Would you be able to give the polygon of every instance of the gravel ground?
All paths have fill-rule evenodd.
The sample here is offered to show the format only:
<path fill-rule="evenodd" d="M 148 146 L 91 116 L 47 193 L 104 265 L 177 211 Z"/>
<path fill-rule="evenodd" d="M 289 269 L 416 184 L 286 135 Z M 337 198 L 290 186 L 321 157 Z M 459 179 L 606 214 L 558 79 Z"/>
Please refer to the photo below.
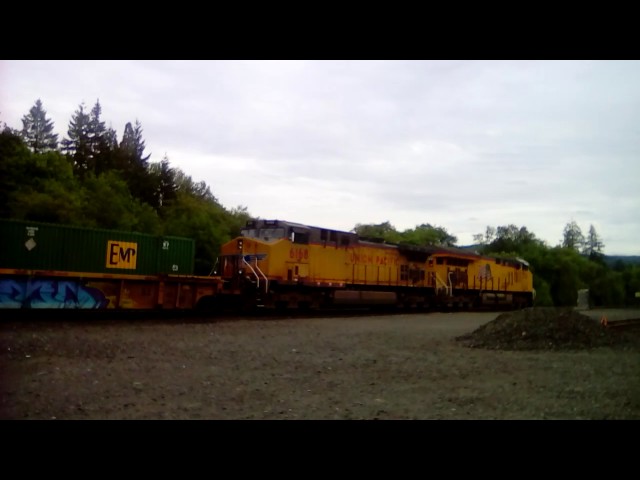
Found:
<path fill-rule="evenodd" d="M 640 349 L 608 346 L 565 350 L 510 350 L 471 348 L 455 338 L 468 335 L 497 318 L 498 313 L 419 313 L 365 317 L 286 319 L 279 320 L 237 319 L 228 321 L 148 320 L 1 321 L 0 326 L 0 419 L 640 419 Z"/>

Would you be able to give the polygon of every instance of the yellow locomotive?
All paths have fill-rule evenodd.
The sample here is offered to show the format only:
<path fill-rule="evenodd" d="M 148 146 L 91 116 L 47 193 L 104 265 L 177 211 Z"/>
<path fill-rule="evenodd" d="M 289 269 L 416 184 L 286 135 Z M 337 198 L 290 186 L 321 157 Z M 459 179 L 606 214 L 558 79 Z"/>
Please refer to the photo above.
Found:
<path fill-rule="evenodd" d="M 320 308 L 336 305 L 381 305 L 415 307 L 455 307 L 466 308 L 484 305 L 522 307 L 531 306 L 533 302 L 532 276 L 527 262 L 521 259 L 505 259 L 482 256 L 461 249 L 431 246 L 422 247 L 371 241 L 352 233 L 308 226 L 284 220 L 249 220 L 240 236 L 222 246 L 220 272 L 224 283 L 222 297 L 247 306 Z"/>

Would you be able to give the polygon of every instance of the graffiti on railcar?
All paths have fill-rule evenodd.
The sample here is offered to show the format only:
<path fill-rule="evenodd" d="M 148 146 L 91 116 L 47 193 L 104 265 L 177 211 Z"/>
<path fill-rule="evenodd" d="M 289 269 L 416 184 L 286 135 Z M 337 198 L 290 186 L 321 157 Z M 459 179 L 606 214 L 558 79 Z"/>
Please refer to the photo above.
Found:
<path fill-rule="evenodd" d="M 87 286 L 75 281 L 63 280 L 25 280 L 5 279 L 0 281 L 0 308 L 17 308 L 30 309 L 45 308 L 90 309 L 102 309 L 107 308 L 109 301 L 101 290 Z"/>

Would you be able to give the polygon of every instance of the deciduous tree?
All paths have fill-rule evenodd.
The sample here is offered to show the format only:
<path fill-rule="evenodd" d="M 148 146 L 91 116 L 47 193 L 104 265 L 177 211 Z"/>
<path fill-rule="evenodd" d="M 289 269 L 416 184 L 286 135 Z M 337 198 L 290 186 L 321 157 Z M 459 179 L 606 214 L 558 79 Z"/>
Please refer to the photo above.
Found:
<path fill-rule="evenodd" d="M 416 245 L 420 245 L 424 246 L 428 245 L 447 246 L 454 246 L 457 241 L 457 237 L 449 233 L 444 227 L 434 226 L 428 223 L 424 223 L 412 229 L 407 229 L 401 233 L 401 242 Z"/>
<path fill-rule="evenodd" d="M 577 251 L 581 250 L 584 244 L 584 237 L 580 228 L 575 221 L 572 221 L 566 225 L 563 232 L 563 236 L 562 247 L 567 248 L 573 249 Z"/>
<path fill-rule="evenodd" d="M 473 240 L 477 243 L 483 245 L 487 245 L 491 243 L 495 239 L 496 233 L 496 228 L 491 226 L 487 226 L 485 232 L 473 235 Z"/>
<path fill-rule="evenodd" d="M 362 237 L 366 237 L 394 243 L 400 242 L 400 234 L 388 220 L 379 224 L 356 224 L 352 231 Z"/>

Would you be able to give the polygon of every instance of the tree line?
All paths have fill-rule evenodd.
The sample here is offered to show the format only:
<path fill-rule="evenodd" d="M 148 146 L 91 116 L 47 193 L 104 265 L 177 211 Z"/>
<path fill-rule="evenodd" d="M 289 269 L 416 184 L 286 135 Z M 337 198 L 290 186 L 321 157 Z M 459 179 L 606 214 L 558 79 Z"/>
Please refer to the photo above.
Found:
<path fill-rule="evenodd" d="M 604 245 L 594 226 L 590 225 L 588 237 L 583 237 L 580 228 L 575 221 L 570 221 L 564 228 L 562 241 L 557 246 L 549 246 L 546 242 L 539 239 L 524 226 L 520 227 L 513 225 L 494 227 L 488 226 L 484 234 L 478 234 L 473 238 L 479 242 L 478 249 L 482 254 L 518 257 L 525 259 L 530 263 L 536 292 L 536 306 L 576 306 L 579 289 L 588 289 L 590 306 L 629 306 L 639 304 L 634 293 L 640 291 L 640 265 L 619 262 L 612 268 L 607 263 L 603 251 Z"/>
<path fill-rule="evenodd" d="M 120 142 L 115 129 L 106 126 L 99 101 L 89 110 L 81 103 L 69 122 L 66 136 L 59 140 L 39 98 L 22 120 L 22 130 L 15 130 L 0 122 L 0 217 L 194 238 L 196 243 L 196 274 L 208 275 L 214 267 L 221 245 L 239 234 L 250 214 L 244 206 L 228 209 L 221 205 L 205 182 L 196 182 L 184 172 L 172 166 L 166 154 L 159 162 L 152 162 L 145 152 L 142 124 L 138 121 L 126 123 Z M 565 226 L 561 243 L 551 247 L 524 226 L 487 226 L 485 232 L 475 235 L 472 250 L 484 255 L 521 257 L 530 263 L 536 291 L 536 306 L 575 306 L 579 289 L 589 288 L 591 305 L 596 306 L 638 305 L 634 293 L 640 291 L 640 266 L 619 261 L 609 267 L 603 253 L 604 245 L 593 224 L 585 237 L 576 222 L 572 221 Z M 398 244 L 456 246 L 458 239 L 443 227 L 425 223 L 400 232 L 388 221 L 378 224 L 357 224 L 352 231 L 363 237 Z"/>
<path fill-rule="evenodd" d="M 159 162 L 152 162 L 146 153 L 142 125 L 138 120 L 126 124 L 119 142 L 115 129 L 106 126 L 99 101 L 89 110 L 82 103 L 73 114 L 68 126 L 67 134 L 61 141 L 53 131 L 54 123 L 48 117 L 39 98 L 22 120 L 22 130 L 15 130 L 4 124 L 0 125 L 0 218 L 22 219 L 88 227 L 187 237 L 196 239 L 196 273 L 205 275 L 211 272 L 222 244 L 237 235 L 250 216 L 244 206 L 228 209 L 221 205 L 205 182 L 197 182 L 178 168 L 172 167 L 166 154 Z"/>
<path fill-rule="evenodd" d="M 609 266 L 603 252 L 605 245 L 592 224 L 586 237 L 575 221 L 571 221 L 564 227 L 562 240 L 557 246 L 550 246 L 524 226 L 508 225 L 494 227 L 487 226 L 485 232 L 474 235 L 474 245 L 465 248 L 482 255 L 521 258 L 529 262 L 533 275 L 537 306 L 573 306 L 577 305 L 578 289 L 588 289 L 591 306 L 624 306 L 639 305 L 635 293 L 640 291 L 640 265 L 617 261 L 613 266 Z M 353 230 L 361 236 L 398 244 L 402 243 L 416 245 L 456 246 L 457 239 L 444 228 L 427 223 L 402 231 L 397 230 L 388 221 L 378 224 L 357 224 Z"/>

